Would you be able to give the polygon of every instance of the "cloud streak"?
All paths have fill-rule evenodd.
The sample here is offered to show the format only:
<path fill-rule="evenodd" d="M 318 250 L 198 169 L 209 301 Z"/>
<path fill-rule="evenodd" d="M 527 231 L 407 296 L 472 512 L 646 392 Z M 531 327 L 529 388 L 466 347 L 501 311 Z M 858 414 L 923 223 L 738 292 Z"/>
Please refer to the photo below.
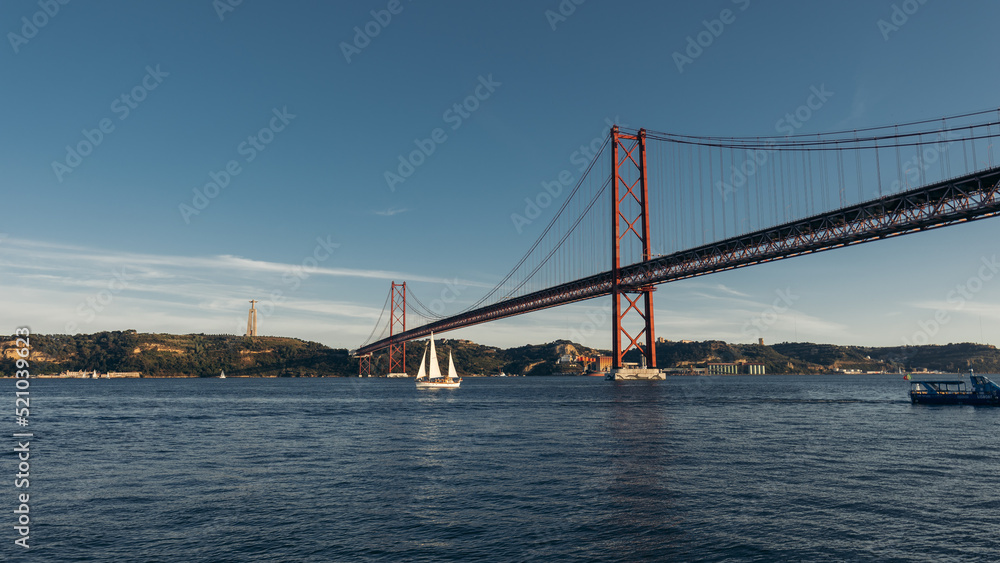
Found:
<path fill-rule="evenodd" d="M 0 295 L 0 308 L 8 319 L 44 333 L 89 332 L 134 328 L 141 331 L 195 333 L 241 333 L 237 327 L 246 320 L 247 299 L 273 300 L 273 309 L 262 322 L 262 334 L 296 336 L 340 347 L 354 347 L 368 334 L 381 312 L 381 300 L 371 307 L 331 297 L 331 287 L 322 279 L 357 279 L 371 286 L 371 280 L 405 280 L 444 285 L 445 279 L 394 271 L 336 267 L 303 267 L 304 260 L 294 264 L 251 259 L 232 255 L 186 256 L 123 252 L 22 239 L 7 238 L 0 247 L 0 282 L 6 290 Z M 464 281 L 469 286 L 486 284 Z"/>

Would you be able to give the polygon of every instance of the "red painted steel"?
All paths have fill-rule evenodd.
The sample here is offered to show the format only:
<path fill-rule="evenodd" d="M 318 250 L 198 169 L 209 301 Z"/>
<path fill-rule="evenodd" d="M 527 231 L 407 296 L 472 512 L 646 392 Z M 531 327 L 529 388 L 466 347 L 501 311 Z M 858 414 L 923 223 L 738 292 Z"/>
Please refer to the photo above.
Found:
<path fill-rule="evenodd" d="M 613 368 L 620 368 L 625 354 L 632 348 L 637 348 L 646 358 L 648 367 L 656 367 L 655 342 L 655 332 L 653 324 L 653 314 L 652 285 L 630 286 L 621 284 L 621 252 L 622 240 L 628 237 L 630 243 L 635 244 L 634 236 L 641 246 L 643 263 L 651 259 L 646 162 L 646 132 L 641 128 L 635 136 L 621 133 L 616 125 L 611 128 L 612 182 L 612 221 L 612 297 L 613 315 L 612 354 Z M 631 311 L 643 321 L 644 328 L 634 337 L 627 332 L 622 323 Z M 633 207 L 621 205 L 630 195 L 640 207 L 636 215 L 626 212 Z M 622 295 L 630 303 L 622 312 L 621 302 Z M 627 344 L 622 348 L 622 335 L 628 339 Z M 642 307 L 637 304 L 640 297 L 644 297 Z M 639 342 L 645 335 L 645 347 Z M 622 140 L 634 142 L 622 145 Z M 627 227 L 621 233 L 623 224 Z M 623 173 L 622 166 L 628 168 Z M 636 294 L 634 300 L 630 295 Z"/>
<path fill-rule="evenodd" d="M 373 366 L 372 359 L 372 353 L 368 353 L 363 355 L 359 356 L 359 377 L 372 377 Z"/>
<path fill-rule="evenodd" d="M 398 324 L 401 328 L 401 332 L 406 332 L 406 282 L 398 284 L 392 281 L 390 300 L 391 304 L 389 333 L 391 341 L 393 335 L 398 333 L 393 330 Z M 405 340 L 390 344 L 388 357 L 389 373 L 405 373 Z"/>

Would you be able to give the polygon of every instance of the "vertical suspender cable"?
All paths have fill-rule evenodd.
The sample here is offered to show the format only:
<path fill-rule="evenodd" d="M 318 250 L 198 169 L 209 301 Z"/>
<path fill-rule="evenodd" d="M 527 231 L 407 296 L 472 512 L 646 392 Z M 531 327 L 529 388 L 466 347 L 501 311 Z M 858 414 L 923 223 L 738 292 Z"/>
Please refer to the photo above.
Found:
<path fill-rule="evenodd" d="M 973 126 L 970 126 L 970 136 L 972 148 L 972 169 L 965 172 L 971 173 L 978 170 L 978 166 L 976 153 L 975 140 L 975 131 Z"/>
<path fill-rule="evenodd" d="M 945 152 L 945 165 L 944 170 L 945 176 L 941 178 L 943 182 L 943 180 L 952 178 L 951 169 L 951 152 Z M 946 139 L 949 137 L 948 132 L 946 118 L 942 118 L 942 138 Z"/>
<path fill-rule="evenodd" d="M 858 183 L 859 203 L 864 201 L 863 184 L 863 179 L 860 149 L 860 143 L 857 139 L 857 134 L 855 130 L 855 140 L 856 170 Z"/>
<path fill-rule="evenodd" d="M 880 163 L 878 143 L 878 139 L 876 137 L 874 144 L 875 148 L 876 168 L 877 173 L 878 187 L 878 192 L 880 199 L 883 194 L 880 167 Z"/>
<path fill-rule="evenodd" d="M 898 124 L 895 128 L 896 140 L 895 138 L 896 146 L 897 176 L 897 182 L 900 187 L 900 190 L 904 189 L 903 186 L 903 179 L 902 166 L 900 154 L 900 139 L 898 135 Z"/>

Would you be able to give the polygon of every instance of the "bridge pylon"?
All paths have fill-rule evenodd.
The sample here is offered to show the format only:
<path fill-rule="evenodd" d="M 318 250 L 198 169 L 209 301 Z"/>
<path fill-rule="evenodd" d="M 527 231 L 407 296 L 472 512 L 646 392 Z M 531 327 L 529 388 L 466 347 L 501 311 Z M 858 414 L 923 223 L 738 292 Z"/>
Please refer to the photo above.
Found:
<path fill-rule="evenodd" d="M 359 364 L 359 377 L 371 377 L 373 373 L 373 354 L 369 353 L 358 356 Z"/>
<path fill-rule="evenodd" d="M 613 302 L 612 369 L 621 369 L 623 356 L 632 348 L 638 348 L 646 358 L 647 367 L 656 369 L 655 337 L 652 292 L 655 288 L 651 285 L 632 287 L 620 283 L 621 256 L 624 242 L 630 249 L 635 247 L 637 241 L 641 247 L 642 261 L 651 260 L 646 155 L 646 130 L 641 128 L 636 135 L 624 134 L 616 125 L 611 128 L 612 182 L 612 298 Z M 645 328 L 637 330 L 633 327 L 634 337 L 622 323 L 627 318 L 631 328 L 640 319 Z M 622 311 L 622 296 L 629 305 Z"/>
<path fill-rule="evenodd" d="M 392 281 L 390 300 L 391 304 L 389 333 L 390 339 L 388 358 L 388 372 L 391 376 L 395 374 L 405 374 L 406 369 L 405 358 L 406 342 L 392 343 L 391 339 L 394 334 L 405 332 L 406 328 L 406 282 L 398 284 Z M 399 329 L 395 330 L 398 325 Z"/>

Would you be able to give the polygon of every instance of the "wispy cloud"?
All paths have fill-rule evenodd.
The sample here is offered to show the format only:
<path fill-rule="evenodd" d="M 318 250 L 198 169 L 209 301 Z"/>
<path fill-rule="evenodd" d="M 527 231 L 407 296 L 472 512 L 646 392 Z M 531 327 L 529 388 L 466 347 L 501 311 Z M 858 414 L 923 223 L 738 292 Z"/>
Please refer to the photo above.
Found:
<path fill-rule="evenodd" d="M 750 297 L 748 294 L 738 291 L 727 286 L 723 284 L 718 284 L 714 287 L 720 291 L 733 295 L 746 298 Z"/>
<path fill-rule="evenodd" d="M 863 123 L 863 118 L 866 116 L 868 108 L 871 105 L 872 97 L 864 86 L 860 86 L 855 92 L 850 106 L 849 114 L 837 123 L 837 128 L 848 128 L 857 126 L 858 123 Z"/>
<path fill-rule="evenodd" d="M 324 266 L 306 267 L 304 257 L 292 256 L 289 263 L 260 260 L 231 255 L 187 256 L 124 252 L 7 237 L 0 246 L 0 282 L 5 290 L 0 295 L 0 308 L 7 317 L 43 333 L 86 332 L 132 328 L 142 331 L 236 333 L 240 322 L 245 323 L 248 298 L 260 299 L 261 324 L 269 334 L 295 336 L 338 346 L 355 347 L 369 332 L 380 315 L 382 300 L 368 304 L 342 300 L 344 295 L 350 295 L 348 280 L 385 280 L 387 293 L 389 279 L 421 282 L 432 288 L 445 287 L 448 280 L 439 277 L 373 269 L 337 267 L 338 254 L 334 251 Z M 339 291 L 331 293 L 331 280 L 344 279 Z M 484 283 L 458 280 L 457 284 L 479 288 Z"/>
<path fill-rule="evenodd" d="M 99 249 L 44 243 L 21 239 L 9 239 L 0 252 L 0 263 L 8 272 L 20 270 L 53 271 L 63 272 L 71 276 L 76 269 L 89 269 L 102 270 L 112 267 L 125 265 L 132 269 L 139 269 L 143 278 L 158 278 L 195 277 L 202 279 L 217 279 L 217 272 L 250 274 L 254 273 L 291 274 L 303 267 L 299 264 L 257 260 L 231 255 L 201 256 L 185 256 L 111 252 Z M 448 281 L 442 278 L 396 271 L 318 266 L 308 269 L 308 275 L 339 277 L 443 283 Z M 461 284 L 473 287 L 493 287 L 483 283 L 466 280 L 458 280 Z"/>
<path fill-rule="evenodd" d="M 374 213 L 381 216 L 391 216 L 402 213 L 409 210 L 405 208 L 387 208 L 389 209 L 376 211 Z"/>

